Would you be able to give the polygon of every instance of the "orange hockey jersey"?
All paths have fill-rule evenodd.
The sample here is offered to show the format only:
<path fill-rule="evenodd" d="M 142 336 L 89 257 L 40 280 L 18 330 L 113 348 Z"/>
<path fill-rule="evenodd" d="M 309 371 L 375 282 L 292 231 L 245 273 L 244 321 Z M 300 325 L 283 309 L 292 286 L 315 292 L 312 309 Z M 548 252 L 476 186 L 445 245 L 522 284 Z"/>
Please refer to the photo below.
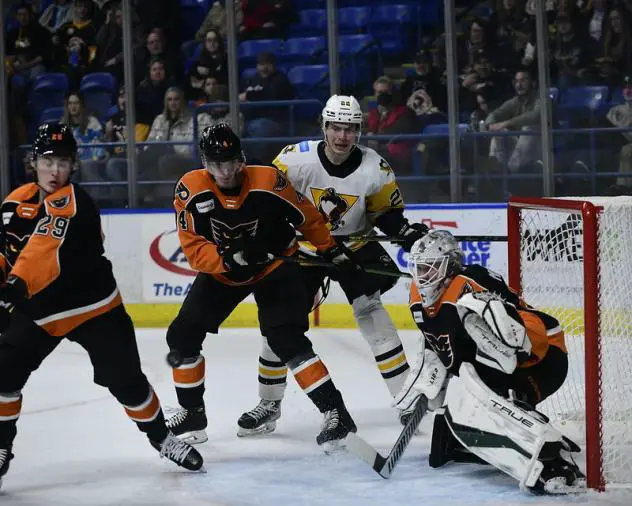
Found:
<path fill-rule="evenodd" d="M 72 184 L 67 185 L 40 201 L 39 188 L 34 182 L 18 187 L 5 199 L 0 208 L 2 220 L 0 227 L 0 264 L 3 279 L 13 274 L 25 282 L 29 298 L 18 308 L 53 336 L 63 336 L 82 323 L 119 305 L 122 301 L 113 275 L 110 261 L 105 258 L 99 211 L 90 196 L 79 186 Z"/>
<path fill-rule="evenodd" d="M 309 200 L 295 190 L 281 171 L 271 166 L 245 166 L 242 186 L 234 192 L 219 189 L 206 169 L 193 170 L 184 175 L 176 185 L 174 202 L 180 243 L 191 267 L 198 271 L 212 275 L 221 282 L 232 285 L 253 283 L 261 279 L 282 263 L 278 259 L 263 267 L 256 267 L 227 271 L 220 251 L 232 240 L 246 234 L 262 242 L 271 254 L 288 256 L 297 251 L 296 228 L 322 252 L 336 245 L 321 215 Z"/>

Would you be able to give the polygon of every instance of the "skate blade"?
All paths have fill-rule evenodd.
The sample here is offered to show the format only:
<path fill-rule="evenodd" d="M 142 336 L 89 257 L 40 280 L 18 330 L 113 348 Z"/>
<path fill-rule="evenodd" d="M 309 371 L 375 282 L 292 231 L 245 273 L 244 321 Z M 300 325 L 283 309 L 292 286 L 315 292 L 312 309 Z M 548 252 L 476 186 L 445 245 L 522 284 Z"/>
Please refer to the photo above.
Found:
<path fill-rule="evenodd" d="M 178 439 L 192 445 L 200 444 L 208 441 L 208 437 L 204 429 L 199 431 L 194 431 L 186 432 L 180 435 L 176 436 Z"/>
<path fill-rule="evenodd" d="M 276 430 L 276 421 L 270 421 L 262 425 L 253 429 L 248 429 L 240 427 L 238 428 L 237 437 L 250 437 L 262 435 L 270 433 Z"/>
<path fill-rule="evenodd" d="M 336 440 L 324 442 L 321 446 L 325 454 L 329 456 L 333 456 L 342 454 L 347 452 L 346 440 L 342 439 L 343 440 Z"/>

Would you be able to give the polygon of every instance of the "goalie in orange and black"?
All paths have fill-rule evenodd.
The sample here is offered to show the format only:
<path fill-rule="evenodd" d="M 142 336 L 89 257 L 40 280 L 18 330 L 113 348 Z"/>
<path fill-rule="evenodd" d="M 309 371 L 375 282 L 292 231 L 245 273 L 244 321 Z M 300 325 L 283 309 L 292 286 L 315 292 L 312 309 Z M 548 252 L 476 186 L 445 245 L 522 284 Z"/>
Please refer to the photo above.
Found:
<path fill-rule="evenodd" d="M 463 253 L 458 243 L 448 231 L 433 230 L 411 247 L 409 266 L 413 279 L 410 290 L 410 311 L 423 337 L 423 345 L 415 365 L 396 401 L 406 407 L 422 395 L 430 410 L 438 411 L 435 416 L 430 457 L 430 467 L 439 467 L 450 460 L 471 461 L 472 455 L 452 436 L 460 431 L 473 443 L 468 448 L 478 455 L 476 448 L 513 444 L 523 456 L 530 454 L 520 443 L 524 435 L 519 428 L 511 433 L 511 422 L 530 418 L 523 427 L 527 430 L 537 427 L 542 433 L 526 435 L 527 439 L 547 442 L 542 448 L 543 455 L 535 455 L 544 465 L 541 485 L 546 491 L 545 482 L 550 479 L 557 484 L 563 479 L 571 486 L 581 474 L 574 464 L 560 457 L 560 450 L 579 451 L 575 444 L 557 437 L 544 416 L 535 411 L 536 406 L 559 389 L 567 377 L 568 361 L 563 330 L 555 318 L 526 304 L 504 281 L 501 276 L 480 265 L 463 266 Z M 512 414 L 513 420 L 496 422 L 499 433 L 489 432 L 485 422 L 494 419 L 500 409 Z M 528 465 L 510 474 L 515 477 L 534 468 Z M 491 457 L 488 462 L 502 469 L 511 464 L 496 461 Z M 476 394 L 482 393 L 483 400 L 476 405 Z M 456 376 L 461 378 L 453 385 L 451 378 Z"/>
<path fill-rule="evenodd" d="M 325 259 L 337 264 L 342 275 L 354 275 L 355 266 L 332 238 L 321 215 L 312 204 L 294 189 L 282 173 L 274 167 L 246 165 L 239 138 L 225 123 L 206 128 L 199 141 L 204 168 L 189 172 L 177 183 L 174 202 L 180 243 L 191 266 L 198 274 L 177 316 L 168 329 L 167 340 L 170 350 L 168 360 L 173 367 L 173 376 L 181 409 L 166 422 L 173 432 L 192 442 L 206 442 L 205 430 L 207 423 L 203 399 L 204 387 L 204 359 L 200 352 L 206 333 L 217 333 L 219 327 L 241 301 L 253 292 L 257 304 L 260 327 L 271 348 L 292 371 L 297 382 L 326 418 L 317 439 L 318 444 L 341 439 L 356 428 L 324 364 L 315 353 L 306 334 L 311 305 L 298 264 L 277 260 L 275 256 L 291 257 L 297 250 L 296 229 L 300 231 L 321 253 Z"/>
<path fill-rule="evenodd" d="M 105 258 L 99 211 L 90 196 L 79 186 L 69 181 L 76 164 L 77 145 L 70 127 L 57 123 L 40 125 L 33 146 L 33 160 L 36 182 L 26 184 L 13 191 L 1 205 L 0 246 L 1 285 L 0 290 L 0 432 L 0 476 L 7 472 L 21 406 L 23 389 L 30 375 L 65 337 L 79 344 L 87 351 L 94 368 L 94 382 L 107 388 L 124 407 L 127 414 L 148 437 L 153 447 L 174 462 L 188 469 L 200 469 L 203 460 L 197 451 L 168 433 L 158 398 L 141 369 L 133 325 L 124 308 L 109 260 Z"/>

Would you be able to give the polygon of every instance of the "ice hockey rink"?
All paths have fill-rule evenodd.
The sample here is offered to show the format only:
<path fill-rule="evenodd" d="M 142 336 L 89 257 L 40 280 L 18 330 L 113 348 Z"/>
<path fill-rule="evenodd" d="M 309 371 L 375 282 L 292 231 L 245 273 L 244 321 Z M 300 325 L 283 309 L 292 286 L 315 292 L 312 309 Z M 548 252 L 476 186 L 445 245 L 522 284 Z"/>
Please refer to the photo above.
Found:
<path fill-rule="evenodd" d="M 205 458 L 206 474 L 186 472 L 165 460 L 161 460 L 108 392 L 92 383 L 90 362 L 81 347 L 65 342 L 32 377 L 24 393 L 23 411 L 14 448 L 16 456 L 0 491 L 0 506 L 62 505 L 85 506 L 145 505 L 232 506 L 289 504 L 293 506 L 474 504 L 479 505 L 558 505 L 569 504 L 632 505 L 632 491 L 621 490 L 570 497 L 537 497 L 519 490 L 516 483 L 488 466 L 453 464 L 434 471 L 427 466 L 429 419 L 422 421 L 422 434 L 415 437 L 390 480 L 383 480 L 363 462 L 349 454 L 326 456 L 314 442 L 322 417 L 291 379 L 276 432 L 256 439 L 236 437 L 237 416 L 257 403 L 257 359 L 260 336 L 251 329 L 228 329 L 207 338 L 204 351 L 207 360 L 206 395 L 209 441 L 199 447 Z M 377 371 L 368 347 L 355 330 L 313 329 L 310 333 L 317 351 L 326 362 L 357 423 L 361 436 L 386 453 L 401 430 L 387 391 Z M 140 329 L 137 335 L 144 369 L 165 405 L 177 405 L 166 361 L 165 329 Z M 410 358 L 415 354 L 417 332 L 403 331 L 401 335 Z"/>

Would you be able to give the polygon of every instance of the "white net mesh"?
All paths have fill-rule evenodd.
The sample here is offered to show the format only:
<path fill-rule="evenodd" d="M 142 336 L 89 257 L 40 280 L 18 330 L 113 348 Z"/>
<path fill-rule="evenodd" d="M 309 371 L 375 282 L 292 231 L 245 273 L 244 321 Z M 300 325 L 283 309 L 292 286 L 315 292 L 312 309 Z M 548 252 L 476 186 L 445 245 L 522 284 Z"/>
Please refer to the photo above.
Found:
<path fill-rule="evenodd" d="M 628 197 L 582 199 L 604 207 L 598 216 L 597 236 L 599 256 L 597 280 L 588 280 L 587 289 L 598 291 L 601 392 L 601 409 L 602 431 L 600 440 L 603 457 L 603 473 L 606 483 L 632 484 L 632 198 Z M 521 209 L 521 238 L 520 253 L 522 295 L 526 301 L 558 318 L 566 334 L 566 342 L 569 352 L 569 375 L 561 389 L 539 406 L 565 433 L 585 446 L 585 419 L 586 415 L 584 357 L 584 308 L 583 241 L 584 225 L 580 211 L 565 210 Z M 594 389 L 599 387 L 589 382 L 588 388 Z"/>

